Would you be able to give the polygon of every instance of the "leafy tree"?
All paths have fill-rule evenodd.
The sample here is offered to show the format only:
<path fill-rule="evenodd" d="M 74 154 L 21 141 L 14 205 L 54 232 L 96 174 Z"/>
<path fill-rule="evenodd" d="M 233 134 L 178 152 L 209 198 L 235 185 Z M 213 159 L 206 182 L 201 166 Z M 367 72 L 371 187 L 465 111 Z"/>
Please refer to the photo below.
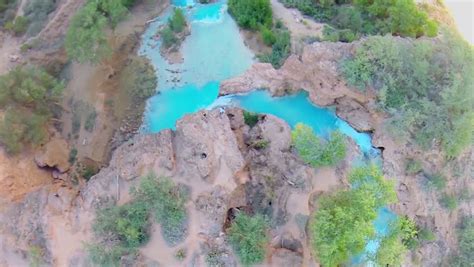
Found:
<path fill-rule="evenodd" d="M 229 240 L 233 247 L 242 264 L 247 265 L 257 264 L 264 260 L 265 256 L 266 247 L 269 241 L 267 234 L 268 226 L 266 221 L 262 215 L 249 216 L 242 213 L 239 213 L 232 223 L 228 231 Z"/>
<path fill-rule="evenodd" d="M 102 1 L 97 1 L 98 5 L 98 10 L 103 13 L 104 13 L 113 29 L 114 28 L 115 28 L 118 23 L 125 18 L 128 13 L 128 8 L 124 5 L 123 0 L 100 0 Z"/>
<path fill-rule="evenodd" d="M 316 135 L 315 135 L 311 127 L 303 124 L 297 124 L 292 133 L 292 141 L 300 157 L 307 163 L 314 167 L 327 166 L 333 166 L 343 160 L 346 154 L 346 139 L 341 133 L 336 131 L 331 134 L 330 138 L 325 142 Z"/>
<path fill-rule="evenodd" d="M 392 232 L 392 233 L 382 239 L 376 254 L 375 259 L 377 266 L 395 266 L 393 267 L 401 266 L 403 261 L 404 256 L 408 251 L 397 234 Z"/>
<path fill-rule="evenodd" d="M 183 9 L 177 8 L 175 8 L 174 11 L 173 15 L 170 18 L 168 22 L 169 27 L 173 32 L 178 33 L 182 32 L 184 29 L 186 25 L 186 19 L 182 10 Z"/>
<path fill-rule="evenodd" d="M 260 25 L 264 25 L 268 27 L 272 25 L 272 11 L 271 6 L 269 0 L 228 0 L 228 7 L 229 13 L 233 16 L 237 23 L 240 27 L 252 30 L 259 30 Z"/>
<path fill-rule="evenodd" d="M 64 88 L 64 84 L 58 81 L 53 77 L 44 71 L 33 67 L 17 67 L 8 73 L 0 77 L 0 105 L 4 107 L 6 111 L 3 118 L 0 122 L 0 142 L 5 145 L 9 153 L 16 153 L 20 152 L 24 144 L 40 145 L 47 136 L 47 131 L 46 127 L 55 110 Z"/>
<path fill-rule="evenodd" d="M 396 200 L 396 192 L 395 194 L 393 183 L 386 181 L 381 172 L 375 165 L 355 168 L 349 176 L 349 180 L 353 186 L 351 190 L 345 190 L 336 192 L 330 195 L 322 196 L 318 203 L 319 209 L 312 214 L 309 223 L 309 230 L 310 242 L 313 249 L 313 253 L 318 257 L 321 264 L 325 266 L 337 266 L 348 261 L 351 256 L 362 252 L 368 240 L 374 237 L 375 233 L 373 222 L 377 215 L 377 210 L 382 207 Z"/>
<path fill-rule="evenodd" d="M 173 32 L 169 27 L 164 27 L 160 32 L 160 36 L 162 40 L 163 44 L 167 49 L 178 42 L 178 39 Z"/>
<path fill-rule="evenodd" d="M 80 62 L 91 62 L 96 63 L 111 53 L 110 47 L 108 45 L 106 35 L 103 33 L 107 25 L 107 19 L 104 14 L 98 11 L 99 7 L 97 1 L 91 1 L 84 6 L 72 19 L 65 40 L 65 46 L 68 56 Z"/>

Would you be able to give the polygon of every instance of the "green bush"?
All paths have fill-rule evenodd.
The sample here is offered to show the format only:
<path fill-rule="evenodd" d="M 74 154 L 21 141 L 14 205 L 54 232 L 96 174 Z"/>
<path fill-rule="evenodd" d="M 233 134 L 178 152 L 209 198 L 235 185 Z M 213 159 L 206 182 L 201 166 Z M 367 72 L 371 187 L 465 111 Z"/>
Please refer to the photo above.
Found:
<path fill-rule="evenodd" d="M 86 247 L 91 260 L 96 264 L 103 266 L 118 266 L 121 258 L 125 254 L 129 254 L 135 251 L 140 246 L 144 244 L 149 238 L 149 228 L 150 224 L 147 207 L 143 203 L 135 201 L 121 206 L 111 206 L 98 210 L 93 225 L 93 232 L 99 242 L 94 244 L 90 244 Z"/>
<path fill-rule="evenodd" d="M 456 209 L 458 205 L 458 201 L 456 197 L 454 195 L 450 195 L 446 193 L 445 193 L 439 198 L 439 202 L 442 207 L 452 211 Z"/>
<path fill-rule="evenodd" d="M 245 124 L 246 124 L 251 128 L 255 126 L 258 123 L 259 119 L 259 115 L 257 113 L 249 112 L 244 110 L 243 113 L 244 120 Z"/>
<path fill-rule="evenodd" d="M 93 1 L 88 3 L 81 9 L 80 9 L 72 19 L 65 39 L 65 45 L 66 51 L 69 57 L 80 62 L 91 62 L 96 63 L 111 54 L 110 48 L 107 42 L 105 31 L 107 24 L 107 19 L 104 14 L 98 11 L 98 3 Z"/>
<path fill-rule="evenodd" d="M 272 46 L 276 41 L 276 37 L 273 31 L 270 29 L 264 26 L 263 25 L 260 29 L 261 36 L 263 41 L 265 45 L 270 46 Z"/>
<path fill-rule="evenodd" d="M 464 217 L 459 228 L 457 232 L 458 234 L 458 246 L 459 248 L 457 253 L 451 257 L 450 266 L 457 267 L 462 267 L 471 266 L 474 261 L 474 218 Z"/>
<path fill-rule="evenodd" d="M 15 35 L 20 36 L 18 35 L 23 35 L 26 31 L 28 27 L 29 22 L 28 19 L 22 16 L 17 16 L 13 21 L 5 23 L 5 29 L 9 31 L 12 31 Z"/>
<path fill-rule="evenodd" d="M 135 0 L 113 0 L 97 1 L 91 0 L 75 14 L 71 21 L 65 40 L 65 45 L 66 51 L 69 57 L 79 62 L 85 62 L 96 63 L 111 55 L 111 49 L 108 43 L 105 29 L 109 26 L 113 28 L 122 20 L 125 18 L 128 12 L 127 8 L 132 6 Z"/>
<path fill-rule="evenodd" d="M 186 210 L 184 205 L 187 198 L 186 194 L 168 178 L 157 178 L 152 173 L 141 179 L 139 187 L 132 190 L 132 194 L 135 199 L 147 206 L 148 209 L 153 212 L 157 221 L 161 224 L 161 228 L 165 241 L 171 245 L 175 245 L 184 240 L 186 232 Z"/>
<path fill-rule="evenodd" d="M 430 229 L 426 228 L 421 228 L 418 233 L 418 237 L 421 242 L 431 242 L 436 240 L 436 235 Z"/>
<path fill-rule="evenodd" d="M 24 9 L 24 15 L 29 21 L 34 23 L 30 23 L 26 32 L 27 36 L 34 36 L 38 34 L 43 28 L 48 19 L 48 15 L 55 10 L 56 6 L 56 0 L 31 0 L 33 1 L 28 1 Z"/>
<path fill-rule="evenodd" d="M 353 170 L 348 177 L 353 187 L 349 190 L 339 191 L 329 195 L 322 196 L 318 201 L 318 210 L 311 215 L 308 228 L 308 233 L 313 252 L 323 266 L 337 266 L 345 263 L 349 260 L 351 256 L 356 255 L 364 250 L 367 241 L 375 236 L 375 230 L 373 221 L 377 216 L 378 209 L 396 201 L 396 194 L 393 183 L 385 180 L 380 170 L 374 165 L 370 166 L 360 167 Z"/>
<path fill-rule="evenodd" d="M 291 37 L 289 31 L 285 29 L 281 29 L 279 30 L 274 30 L 273 33 L 275 37 L 275 40 L 272 46 L 272 52 L 260 55 L 258 57 L 261 61 L 266 63 L 270 63 L 276 68 L 280 68 L 288 57 L 291 51 Z"/>
<path fill-rule="evenodd" d="M 69 158 L 68 160 L 70 164 L 74 164 L 77 158 L 78 150 L 76 148 L 72 148 L 74 149 L 71 149 L 69 154 Z"/>
<path fill-rule="evenodd" d="M 48 135 L 47 126 L 60 99 L 64 88 L 64 84 L 58 81 L 53 77 L 44 71 L 33 67 L 18 67 L 4 75 L 0 76 L 0 104 L 5 110 L 5 115 L 0 121 L 0 143 L 6 146 L 7 151 L 14 154 L 20 152 L 24 145 L 39 145 L 44 141 Z"/>
<path fill-rule="evenodd" d="M 410 158 L 406 160 L 406 165 L 405 169 L 406 173 L 410 175 L 414 175 L 422 171 L 423 169 L 422 162 L 416 159 L 415 159 Z"/>
<path fill-rule="evenodd" d="M 84 129 L 89 132 L 92 132 L 94 128 L 96 123 L 97 113 L 95 110 L 91 112 L 87 117 L 84 125 Z"/>
<path fill-rule="evenodd" d="M 233 16 L 239 26 L 246 29 L 254 30 L 258 30 L 261 25 L 269 27 L 272 25 L 272 11 L 271 6 L 269 0 L 228 0 L 228 9 L 229 13 Z"/>
<path fill-rule="evenodd" d="M 150 174 L 142 178 L 138 187 L 131 188 L 132 201 L 122 206 L 108 206 L 97 211 L 93 226 L 94 234 L 96 242 L 86 246 L 88 252 L 91 260 L 96 264 L 103 266 L 119 266 L 122 256 L 133 254 L 144 244 L 149 240 L 149 229 L 151 224 L 150 215 L 154 214 L 157 220 L 164 229 L 178 231 L 183 231 L 182 222 L 186 215 L 184 204 L 186 197 L 183 191 L 178 187 L 174 185 L 172 181 L 166 178 L 156 178 L 155 174 Z M 167 241 L 167 235 L 163 236 Z M 185 233 L 181 232 L 182 237 Z"/>
<path fill-rule="evenodd" d="M 136 103 L 143 103 L 147 99 L 155 94 L 157 86 L 157 79 L 154 68 L 150 63 L 149 60 L 143 57 L 132 57 L 128 65 L 126 66 L 121 74 L 121 85 L 122 87 L 132 99 Z"/>
<path fill-rule="evenodd" d="M 472 144 L 474 128 L 474 112 L 472 108 L 474 104 L 474 97 L 464 97 L 474 90 L 474 67 L 472 63 L 474 56 L 474 49 L 458 37 L 445 33 L 444 38 L 438 42 L 427 40 L 410 41 L 394 39 L 390 37 L 370 37 L 358 48 L 354 58 L 342 62 L 342 70 L 349 84 L 362 88 L 370 86 L 378 91 L 378 104 L 393 116 L 389 125 L 394 136 L 400 136 L 404 139 L 411 138 L 424 149 L 431 149 L 435 144 L 440 144 L 448 159 L 455 157 Z"/>
<path fill-rule="evenodd" d="M 396 233 L 391 233 L 387 236 L 382 238 L 378 249 L 375 256 L 375 260 L 376 266 L 401 266 L 405 255 L 408 251 Z"/>
<path fill-rule="evenodd" d="M 115 236 L 125 248 L 136 248 L 145 243 L 149 239 L 148 227 L 150 223 L 148 219 L 148 212 L 145 204 L 139 201 L 135 201 L 121 206 L 114 206 L 101 209 L 97 214 L 93 227 L 94 232 L 96 235 L 109 236 Z"/>
<path fill-rule="evenodd" d="M 228 231 L 229 240 L 242 264 L 246 266 L 249 265 L 261 263 L 265 257 L 266 247 L 269 241 L 267 234 L 268 226 L 266 221 L 262 215 L 249 216 L 242 213 L 239 213 L 232 223 Z"/>
<path fill-rule="evenodd" d="M 179 41 L 178 39 L 173 32 L 169 27 L 164 27 L 160 32 L 160 36 L 162 40 L 164 47 L 168 48 L 175 44 Z"/>
<path fill-rule="evenodd" d="M 435 173 L 435 174 L 427 176 L 428 180 L 428 186 L 431 188 L 433 188 L 439 191 L 443 190 L 446 186 L 446 178 L 440 173 Z"/>
<path fill-rule="evenodd" d="M 168 25 L 171 30 L 176 33 L 179 33 L 183 31 L 186 25 L 186 19 L 182 10 L 183 9 L 175 8 L 174 11 L 173 15 L 171 17 L 168 22 Z"/>
<path fill-rule="evenodd" d="M 316 135 L 310 127 L 300 123 L 296 125 L 294 130 L 292 132 L 292 142 L 300 157 L 307 163 L 314 167 L 329 166 L 333 166 L 344 160 L 346 153 L 346 138 L 340 132 L 336 131 L 331 134 L 329 139 L 324 141 Z"/>

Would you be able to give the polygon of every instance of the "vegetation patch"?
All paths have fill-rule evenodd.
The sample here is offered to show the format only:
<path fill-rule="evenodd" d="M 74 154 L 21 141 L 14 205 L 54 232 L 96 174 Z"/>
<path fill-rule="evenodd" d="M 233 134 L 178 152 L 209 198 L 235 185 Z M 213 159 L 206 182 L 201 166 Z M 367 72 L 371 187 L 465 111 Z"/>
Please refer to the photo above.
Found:
<path fill-rule="evenodd" d="M 346 153 L 346 139 L 344 135 L 337 131 L 332 132 L 329 139 L 325 140 L 318 137 L 309 126 L 299 123 L 292 132 L 292 142 L 299 155 L 305 163 L 309 164 L 313 167 L 329 166 L 333 166 L 344 160 Z"/>
<path fill-rule="evenodd" d="M 458 252 L 454 254 L 451 258 L 450 262 L 450 266 L 457 267 L 467 266 L 471 266 L 474 261 L 474 218 L 465 217 L 461 220 L 461 224 L 458 230 Z"/>
<path fill-rule="evenodd" d="M 43 70 L 38 68 L 30 67 L 18 67 L 4 75 L 0 76 L 0 105 L 4 110 L 4 115 L 0 121 L 0 141 L 6 148 L 7 152 L 14 154 L 19 152 L 23 149 L 24 145 L 39 145 L 43 143 L 48 136 L 48 131 L 47 127 L 50 121 L 58 110 L 60 98 L 65 85 Z"/>
<path fill-rule="evenodd" d="M 259 119 L 259 115 L 257 113 L 249 112 L 244 110 L 243 112 L 244 120 L 245 124 L 246 124 L 251 128 L 252 128 L 258 123 Z"/>
<path fill-rule="evenodd" d="M 93 226 L 96 243 L 86 245 L 90 257 L 93 262 L 101 266 L 119 266 L 122 256 L 127 255 L 134 256 L 139 247 L 143 245 L 149 240 L 150 234 L 150 228 L 152 221 L 153 215 L 158 223 L 162 226 L 164 236 L 167 241 L 170 236 L 174 237 L 178 233 L 174 232 L 169 233 L 166 231 L 183 231 L 182 222 L 186 216 L 186 211 L 184 205 L 186 198 L 186 192 L 167 178 L 157 178 L 154 174 L 150 174 L 143 178 L 137 188 L 132 188 L 131 193 L 133 200 L 125 205 L 119 206 L 108 206 L 97 211 Z M 176 258 L 187 256 L 185 251 L 177 252 Z M 180 232 L 179 234 L 182 242 L 184 233 Z M 171 240 L 176 244 L 177 240 Z"/>
<path fill-rule="evenodd" d="M 273 18 L 272 13 L 271 5 L 269 0 L 228 0 L 228 12 L 232 15 L 239 26 L 245 29 L 254 30 L 259 30 L 261 26 L 271 27 Z"/>
<path fill-rule="evenodd" d="M 135 0 L 115 0 L 101 1 L 89 0 L 85 6 L 78 11 L 71 21 L 65 40 L 65 46 L 67 54 L 70 58 L 79 62 L 87 62 L 96 63 L 107 57 L 111 54 L 111 49 L 107 41 L 107 36 L 104 30 L 108 27 L 114 28 L 119 22 L 125 18 L 128 13 L 128 8 L 132 6 Z"/>
<path fill-rule="evenodd" d="M 185 32 L 187 25 L 186 19 L 183 10 L 179 8 L 175 8 L 173 14 L 169 19 L 167 25 L 163 28 L 159 32 L 162 42 L 162 52 L 164 52 L 163 48 L 164 49 L 173 50 L 177 50 L 181 43 L 187 33 Z"/>
<path fill-rule="evenodd" d="M 122 90 L 125 90 L 127 94 L 131 97 L 134 103 L 143 103 L 147 99 L 155 94 L 158 82 L 156 77 L 154 67 L 150 64 L 149 60 L 143 57 L 132 57 L 128 65 L 126 66 L 121 74 L 121 82 Z"/>
<path fill-rule="evenodd" d="M 38 34 L 44 27 L 48 19 L 48 15 L 56 9 L 56 2 L 58 1 L 52 0 L 32 0 L 28 1 L 24 9 L 24 16 L 28 19 L 29 24 L 26 30 L 26 36 L 34 36 Z"/>
<path fill-rule="evenodd" d="M 472 144 L 474 128 L 474 99 L 471 94 L 474 90 L 474 66 L 472 62 L 474 55 L 474 49 L 459 37 L 446 32 L 444 38 L 435 42 L 428 40 L 420 40 L 412 41 L 395 39 L 388 36 L 382 37 L 370 37 L 358 48 L 354 57 L 343 62 L 342 69 L 349 84 L 356 86 L 362 89 L 368 87 L 375 88 L 378 94 L 378 105 L 392 115 L 388 128 L 393 136 L 404 141 L 413 140 L 422 148 L 429 149 L 440 146 L 447 158 L 454 158 Z"/>
<path fill-rule="evenodd" d="M 314 255 L 318 257 L 320 263 L 325 266 L 337 266 L 346 263 L 352 256 L 362 252 L 365 247 L 367 241 L 375 237 L 375 229 L 372 221 L 376 218 L 378 209 L 396 201 L 396 195 L 393 183 L 388 181 L 383 177 L 382 173 L 376 166 L 372 166 L 360 167 L 353 170 L 348 177 L 353 187 L 349 190 L 345 190 L 336 192 L 330 195 L 322 196 L 318 202 L 319 206 L 318 210 L 311 215 L 309 222 L 308 234 Z"/>
<path fill-rule="evenodd" d="M 352 42 L 364 35 L 385 35 L 389 33 L 397 36 L 414 37 L 419 37 L 424 35 L 431 36 L 436 36 L 438 31 L 437 23 L 429 19 L 427 14 L 417 6 L 414 0 L 377 0 L 373 1 L 363 0 L 356 0 L 352 1 L 346 0 L 321 0 L 317 1 L 311 0 L 280 0 L 286 7 L 299 9 L 305 15 L 313 18 L 318 22 L 326 23 L 330 25 L 325 28 L 323 34 L 325 40 L 332 41 Z"/>
<path fill-rule="evenodd" d="M 261 263 L 264 260 L 265 256 L 266 247 L 269 241 L 267 234 L 268 225 L 264 217 L 260 215 L 249 216 L 240 212 L 236 217 L 232 223 L 228 231 L 228 237 L 240 261 L 244 265 L 249 265 Z"/>
<path fill-rule="evenodd" d="M 187 219 L 186 210 L 184 205 L 188 197 L 188 194 L 184 188 L 177 186 L 168 178 L 161 178 L 157 179 L 152 173 L 142 179 L 139 187 L 132 190 L 132 194 L 137 201 L 143 202 L 154 215 L 157 222 L 161 224 L 161 228 L 163 236 L 166 242 L 173 246 L 178 244 L 183 241 L 187 233 Z"/>

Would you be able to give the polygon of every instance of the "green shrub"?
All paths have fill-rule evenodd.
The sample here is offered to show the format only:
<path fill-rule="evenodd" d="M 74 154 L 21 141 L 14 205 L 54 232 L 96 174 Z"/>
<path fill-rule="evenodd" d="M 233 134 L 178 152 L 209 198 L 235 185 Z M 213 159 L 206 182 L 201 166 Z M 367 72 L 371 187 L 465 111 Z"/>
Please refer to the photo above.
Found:
<path fill-rule="evenodd" d="M 382 239 L 376 253 L 375 260 L 376 266 L 401 266 L 405 255 L 408 251 L 396 233 L 392 233 L 387 236 L 382 238 Z"/>
<path fill-rule="evenodd" d="M 18 35 L 23 35 L 26 31 L 28 27 L 29 21 L 28 23 L 28 19 L 22 16 L 18 16 L 11 22 L 7 22 L 5 25 L 5 29 L 9 31 L 12 31 L 15 35 L 20 36 Z"/>
<path fill-rule="evenodd" d="M 418 237 L 421 242 L 431 242 L 436 240 L 436 235 L 430 229 L 426 228 L 422 228 L 418 233 Z"/>
<path fill-rule="evenodd" d="M 175 8 L 174 11 L 173 15 L 171 17 L 168 22 L 168 25 L 171 30 L 176 33 L 179 33 L 183 31 L 186 25 L 186 19 L 182 10 L 183 9 Z"/>
<path fill-rule="evenodd" d="M 398 226 L 400 233 L 401 240 L 404 246 L 409 249 L 411 250 L 416 248 L 420 246 L 420 242 L 418 237 L 419 233 L 418 227 L 414 221 L 410 219 L 406 216 L 403 217 L 398 219 Z"/>
<path fill-rule="evenodd" d="M 88 165 L 84 165 L 86 166 L 82 166 L 81 172 L 81 176 L 87 181 L 89 181 L 94 175 L 98 173 L 99 170 L 96 167 Z"/>
<path fill-rule="evenodd" d="M 24 145 L 38 145 L 44 142 L 48 135 L 47 126 L 55 108 L 60 99 L 64 85 L 43 70 L 31 67 L 18 67 L 4 75 L 0 76 L 0 104 L 5 110 L 5 115 L 0 121 L 0 143 L 6 146 L 7 151 L 12 154 L 20 152 Z"/>
<path fill-rule="evenodd" d="M 458 205 L 458 201 L 456 197 L 453 195 L 451 195 L 444 193 L 439 200 L 440 205 L 444 208 L 448 209 L 448 210 L 452 211 L 456 209 Z"/>
<path fill-rule="evenodd" d="M 313 131 L 311 127 L 300 123 L 296 125 L 294 130 L 292 132 L 292 142 L 302 160 L 313 167 L 330 166 L 334 166 L 344 159 L 346 154 L 346 138 L 338 131 L 333 132 L 327 141 L 319 138 Z"/>
<path fill-rule="evenodd" d="M 187 254 L 185 249 L 182 248 L 178 250 L 175 254 L 175 258 L 180 261 L 182 261 L 186 258 Z"/>
<path fill-rule="evenodd" d="M 460 267 L 471 266 L 474 261 L 474 218 L 464 217 L 459 228 L 457 232 L 458 236 L 458 248 L 459 248 L 457 253 L 451 257 L 450 266 L 456 267 Z"/>
<path fill-rule="evenodd" d="M 228 231 L 229 240 L 242 264 L 247 265 L 257 264 L 263 261 L 265 257 L 266 247 L 269 241 L 267 234 L 268 226 L 266 221 L 262 215 L 249 216 L 242 213 L 239 213 L 232 223 Z"/>
<path fill-rule="evenodd" d="M 84 125 L 84 129 L 89 132 L 92 132 L 95 126 L 97 116 L 97 112 L 95 110 L 91 112 L 87 117 Z"/>
<path fill-rule="evenodd" d="M 266 63 L 270 63 L 276 68 L 280 68 L 288 57 L 291 51 L 291 37 L 289 31 L 285 29 L 275 30 L 274 29 L 273 33 L 275 37 L 275 40 L 272 46 L 272 52 L 260 55 L 258 57 L 261 61 Z"/>
<path fill-rule="evenodd" d="M 98 211 L 93 226 L 94 233 L 97 235 L 108 236 L 115 236 L 125 248 L 136 248 L 145 243 L 149 239 L 148 227 L 150 224 L 148 217 L 148 212 L 145 204 L 140 202 L 136 201 L 120 206 L 107 207 Z"/>
<path fill-rule="evenodd" d="M 86 248 L 89 253 L 90 259 L 96 264 L 103 266 L 118 266 L 121 258 L 124 254 L 129 254 L 135 251 L 140 246 L 144 244 L 149 238 L 149 228 L 150 224 L 147 207 L 143 203 L 134 201 L 121 206 L 111 206 L 98 210 L 93 225 L 93 233 L 100 242 L 93 244 L 89 244 Z"/>
<path fill-rule="evenodd" d="M 349 84 L 362 88 L 369 86 L 374 87 L 378 92 L 378 104 L 393 116 L 389 126 L 395 131 L 390 131 L 403 139 L 412 138 L 423 148 L 430 149 L 436 144 L 440 144 L 448 159 L 455 157 L 472 144 L 474 128 L 474 112 L 472 108 L 474 104 L 474 97 L 464 97 L 474 90 L 474 82 L 472 58 L 474 58 L 474 49 L 461 39 L 446 32 L 444 37 L 439 43 L 428 40 L 407 41 L 394 39 L 390 37 L 370 37 L 358 48 L 354 58 L 344 61 L 342 65 L 343 72 Z"/>
<path fill-rule="evenodd" d="M 110 48 L 107 42 L 105 31 L 107 24 L 107 19 L 104 14 L 98 11 L 99 6 L 97 2 L 93 1 L 88 3 L 76 13 L 72 19 L 65 39 L 65 45 L 66 51 L 69 57 L 80 62 L 89 62 L 96 63 L 111 54 Z"/>
<path fill-rule="evenodd" d="M 164 27 L 160 32 L 160 36 L 162 40 L 164 47 L 168 48 L 177 43 L 178 41 L 178 39 L 173 32 L 169 27 Z"/>
<path fill-rule="evenodd" d="M 415 159 L 410 158 L 406 160 L 406 166 L 405 168 L 406 174 L 413 175 L 414 175 L 422 171 L 423 169 L 422 162 L 416 159 Z"/>
<path fill-rule="evenodd" d="M 244 120 L 245 124 L 246 124 L 251 128 L 252 128 L 258 123 L 259 119 L 259 115 L 257 113 L 249 112 L 244 110 L 243 112 Z"/>
<path fill-rule="evenodd" d="M 432 175 L 427 176 L 428 180 L 428 186 L 431 188 L 433 188 L 439 191 L 443 190 L 446 186 L 446 178 L 441 173 L 437 173 Z"/>
<path fill-rule="evenodd" d="M 184 205 L 187 197 L 185 193 L 168 178 L 157 178 L 152 173 L 141 179 L 139 187 L 132 190 L 132 194 L 136 200 L 147 206 L 147 208 L 153 212 L 157 221 L 161 224 L 161 228 L 165 241 L 171 245 L 175 245 L 184 240 L 186 233 L 186 210 Z"/>
<path fill-rule="evenodd" d="M 56 6 L 56 0 L 33 0 L 27 2 L 24 9 L 24 15 L 29 21 L 34 23 L 30 23 L 26 32 L 27 36 L 34 36 L 38 34 L 44 27 L 50 13 L 55 10 Z"/>
<path fill-rule="evenodd" d="M 347 262 L 351 256 L 361 253 L 364 249 L 368 240 L 374 237 L 375 231 L 373 221 L 377 216 L 378 209 L 396 201 L 396 195 L 393 183 L 385 180 L 380 170 L 374 165 L 370 166 L 360 167 L 353 170 L 348 177 L 353 187 L 349 190 L 339 191 L 329 195 L 322 196 L 318 201 L 318 210 L 311 215 L 308 228 L 308 233 L 313 252 L 323 266 L 337 266 Z"/>
<path fill-rule="evenodd" d="M 265 44 L 268 46 L 272 46 L 276 41 L 276 37 L 272 30 L 264 26 L 262 26 L 260 30 L 261 36 L 264 43 Z"/>
<path fill-rule="evenodd" d="M 127 8 L 132 6 L 135 0 L 117 0 L 95 1 L 91 0 L 75 14 L 71 21 L 65 40 L 65 45 L 66 51 L 69 57 L 79 62 L 85 62 L 96 63 L 107 57 L 111 54 L 111 49 L 108 44 L 107 37 L 105 30 L 108 26 L 114 28 L 119 22 L 125 18 L 128 12 Z"/>
<path fill-rule="evenodd" d="M 228 9 L 229 13 L 233 16 L 239 26 L 246 29 L 254 30 L 258 30 L 261 25 L 269 27 L 272 25 L 272 11 L 271 6 L 269 0 L 228 0 Z"/>
<path fill-rule="evenodd" d="M 78 150 L 76 148 L 72 148 L 74 149 L 71 149 L 69 154 L 69 158 L 68 160 L 70 164 L 74 164 L 77 158 Z"/>
<path fill-rule="evenodd" d="M 132 57 L 132 58 L 121 74 L 121 83 L 122 89 L 126 91 L 128 95 L 132 97 L 132 100 L 136 103 L 143 103 L 147 99 L 155 94 L 157 85 L 157 79 L 154 68 L 150 63 L 149 60 L 143 57 Z"/>

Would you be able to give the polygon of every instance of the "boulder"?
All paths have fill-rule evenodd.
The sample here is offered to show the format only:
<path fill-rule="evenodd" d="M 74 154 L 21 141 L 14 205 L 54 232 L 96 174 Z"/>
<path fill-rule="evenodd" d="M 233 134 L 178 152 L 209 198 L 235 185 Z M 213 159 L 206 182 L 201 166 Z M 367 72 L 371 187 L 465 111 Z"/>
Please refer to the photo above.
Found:
<path fill-rule="evenodd" d="M 70 167 L 70 163 L 68 162 L 69 154 L 69 147 L 67 143 L 64 139 L 60 138 L 54 138 L 46 144 L 41 151 L 38 152 L 35 156 L 35 161 L 38 166 L 42 168 L 47 167 L 54 168 L 61 173 L 64 173 L 68 171 Z"/>

